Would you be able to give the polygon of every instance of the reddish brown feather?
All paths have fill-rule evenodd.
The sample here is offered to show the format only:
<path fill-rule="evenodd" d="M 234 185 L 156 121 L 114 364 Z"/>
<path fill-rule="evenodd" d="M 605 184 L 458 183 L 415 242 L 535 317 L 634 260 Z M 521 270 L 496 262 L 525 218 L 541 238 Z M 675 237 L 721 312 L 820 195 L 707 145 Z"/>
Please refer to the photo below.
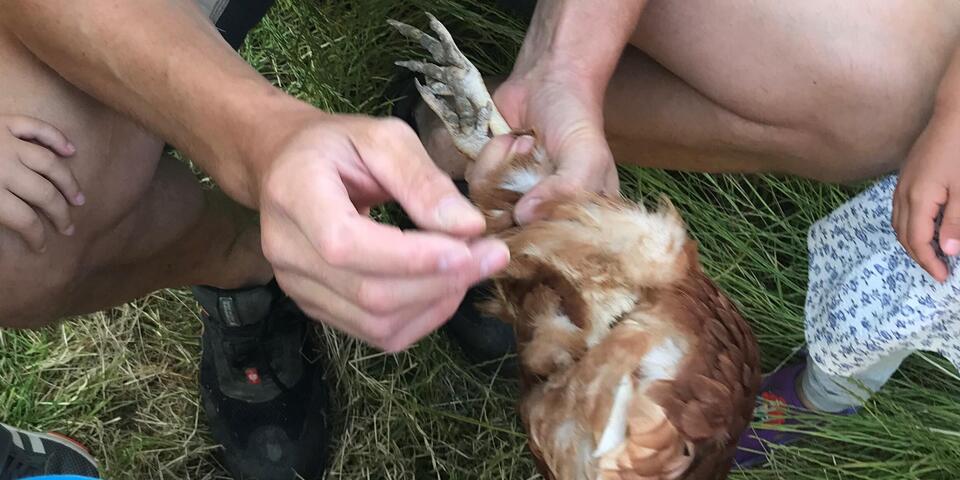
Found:
<path fill-rule="evenodd" d="M 531 437 L 528 445 L 541 474 L 548 479 L 566 479 L 556 471 L 571 472 L 576 450 L 558 450 L 534 440 L 549 441 L 567 418 L 581 417 L 595 439 L 603 429 L 614 398 L 610 387 L 588 396 L 588 384 L 607 377 L 605 385 L 613 385 L 617 363 L 637 362 L 663 332 L 618 333 L 617 325 L 626 318 L 646 318 L 650 315 L 669 320 L 666 325 L 687 342 L 689 347 L 673 380 L 661 380 L 648 387 L 648 400 L 636 399 L 647 407 L 631 411 L 628 443 L 622 445 L 613 467 L 596 471 L 599 479 L 725 479 L 739 434 L 750 422 L 760 377 L 758 351 L 752 331 L 733 304 L 702 271 L 698 262 L 697 244 L 688 238 L 675 266 L 687 273 L 674 282 L 624 284 L 631 266 L 623 258 L 598 247 L 611 240 L 598 234 L 578 239 L 569 233 L 571 224 L 584 229 L 597 228 L 584 219 L 583 204 L 602 212 L 614 212 L 637 207 L 626 200 L 584 195 L 577 198 L 543 203 L 539 208 L 548 220 L 520 228 L 513 221 L 513 207 L 521 194 L 500 187 L 511 172 L 519 168 L 549 171 L 545 157 L 530 155 L 513 159 L 481 182 L 470 186 L 470 197 L 488 217 L 488 232 L 505 239 L 512 250 L 510 267 L 495 279 L 497 296 L 482 307 L 515 326 L 521 363 L 521 419 Z M 592 348 L 582 341 L 608 311 L 595 298 L 625 289 L 632 293 L 632 305 L 612 319 L 612 330 Z M 572 324 L 567 334 L 543 326 L 544 312 L 557 310 Z M 525 253 L 530 245 L 550 250 L 549 258 Z M 557 262 L 573 267 L 582 277 L 563 272 Z M 662 409 L 664 417 L 659 421 L 653 409 Z M 684 454 L 688 447 L 695 453 L 691 459 Z"/>

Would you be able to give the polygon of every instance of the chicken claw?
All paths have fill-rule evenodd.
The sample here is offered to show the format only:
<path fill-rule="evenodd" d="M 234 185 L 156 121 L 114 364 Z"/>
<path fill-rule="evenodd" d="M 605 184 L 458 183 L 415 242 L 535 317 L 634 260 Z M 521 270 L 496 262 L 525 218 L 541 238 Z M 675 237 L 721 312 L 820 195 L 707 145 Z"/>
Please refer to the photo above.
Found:
<path fill-rule="evenodd" d="M 511 129 L 496 108 L 479 71 L 463 54 L 456 45 L 448 31 L 436 17 L 427 12 L 431 28 L 440 39 L 434 37 L 410 25 L 394 20 L 386 21 L 406 37 L 417 41 L 429 51 L 435 63 L 411 60 L 395 62 L 399 66 L 424 75 L 426 85 L 415 79 L 416 88 L 425 102 L 440 118 L 451 135 L 457 148 L 470 158 L 475 159 L 492 135 L 510 134 Z"/>

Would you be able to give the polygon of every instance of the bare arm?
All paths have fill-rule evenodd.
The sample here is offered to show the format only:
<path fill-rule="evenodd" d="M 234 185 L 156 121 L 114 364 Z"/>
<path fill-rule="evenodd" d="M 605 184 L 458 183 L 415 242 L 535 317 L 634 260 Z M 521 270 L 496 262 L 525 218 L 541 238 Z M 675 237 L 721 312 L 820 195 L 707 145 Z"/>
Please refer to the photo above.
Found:
<path fill-rule="evenodd" d="M 564 70 L 572 73 L 584 89 L 601 97 L 593 100 L 600 101 L 625 46 L 634 32 L 641 14 L 646 4 L 646 0 L 615 0 L 600 2 L 586 2 L 578 0 L 550 0 L 541 2 L 537 9 L 517 60 L 513 75 L 525 75 L 538 68 L 549 70 Z"/>
<path fill-rule="evenodd" d="M 249 206 L 256 206 L 257 198 L 252 172 L 264 143 L 244 144 L 257 136 L 250 135 L 265 116 L 279 109 L 305 108 L 275 88 L 241 59 L 227 44 L 194 3 L 189 0 L 141 0 L 133 2 L 104 0 L 0 0 L 1 21 L 26 47 L 67 80 L 107 105 L 126 113 L 155 133 L 184 151 L 214 177 L 231 196 Z"/>
<path fill-rule="evenodd" d="M 502 241 L 472 241 L 485 230 L 483 218 L 428 157 L 413 130 L 401 121 L 323 112 L 274 88 L 233 52 L 190 0 L 0 0 L 1 21 L 30 50 L 67 80 L 117 110 L 126 112 L 157 134 L 186 152 L 233 198 L 260 212 L 262 246 L 281 287 L 312 317 L 386 350 L 401 350 L 438 327 L 455 311 L 469 286 L 505 267 L 510 254 Z M 409 233 L 374 221 L 364 214 L 371 206 L 395 198 L 423 230 Z"/>

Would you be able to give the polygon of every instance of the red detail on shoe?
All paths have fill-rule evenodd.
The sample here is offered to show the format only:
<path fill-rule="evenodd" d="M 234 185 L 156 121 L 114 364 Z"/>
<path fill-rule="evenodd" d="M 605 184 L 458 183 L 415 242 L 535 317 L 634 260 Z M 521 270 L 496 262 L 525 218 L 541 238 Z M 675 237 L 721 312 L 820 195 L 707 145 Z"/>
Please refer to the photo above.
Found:
<path fill-rule="evenodd" d="M 770 391 L 761 393 L 761 396 L 765 401 L 761 407 L 761 415 L 763 415 L 763 423 L 771 425 L 783 425 L 786 420 L 786 412 L 784 407 L 788 404 L 785 398 Z"/>
<path fill-rule="evenodd" d="M 260 376 L 257 369 L 252 367 L 245 369 L 245 373 L 248 383 L 251 384 L 256 385 L 261 383 Z"/>
<path fill-rule="evenodd" d="M 55 432 L 49 431 L 51 432 L 47 432 L 49 435 L 58 437 L 73 444 L 77 446 L 87 453 L 91 453 L 90 452 L 89 448 L 82 443 L 77 440 L 62 434 Z"/>

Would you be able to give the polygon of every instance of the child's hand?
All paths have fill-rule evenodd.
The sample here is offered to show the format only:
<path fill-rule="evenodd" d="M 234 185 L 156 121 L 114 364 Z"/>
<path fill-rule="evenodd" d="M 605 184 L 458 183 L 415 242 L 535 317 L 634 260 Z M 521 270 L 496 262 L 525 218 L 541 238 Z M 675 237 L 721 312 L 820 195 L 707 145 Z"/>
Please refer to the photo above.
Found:
<path fill-rule="evenodd" d="M 45 250 L 45 239 L 44 224 L 40 218 L 41 211 L 63 235 L 72 235 L 74 231 L 68 204 L 78 206 L 83 204 L 85 199 L 73 174 L 60 157 L 69 157 L 75 153 L 75 148 L 59 130 L 44 122 L 29 117 L 0 115 L 0 227 L 6 227 L 20 234 L 33 251 L 41 252 Z"/>
<path fill-rule="evenodd" d="M 960 255 L 960 118 L 942 118 L 935 115 L 914 145 L 903 166 L 893 200 L 893 225 L 900 242 L 914 259 L 939 282 L 944 282 L 949 274 L 947 266 L 937 254 L 933 242 L 936 225 L 936 219 L 943 208 L 943 217 L 939 232 L 939 248 L 948 256 Z"/>

